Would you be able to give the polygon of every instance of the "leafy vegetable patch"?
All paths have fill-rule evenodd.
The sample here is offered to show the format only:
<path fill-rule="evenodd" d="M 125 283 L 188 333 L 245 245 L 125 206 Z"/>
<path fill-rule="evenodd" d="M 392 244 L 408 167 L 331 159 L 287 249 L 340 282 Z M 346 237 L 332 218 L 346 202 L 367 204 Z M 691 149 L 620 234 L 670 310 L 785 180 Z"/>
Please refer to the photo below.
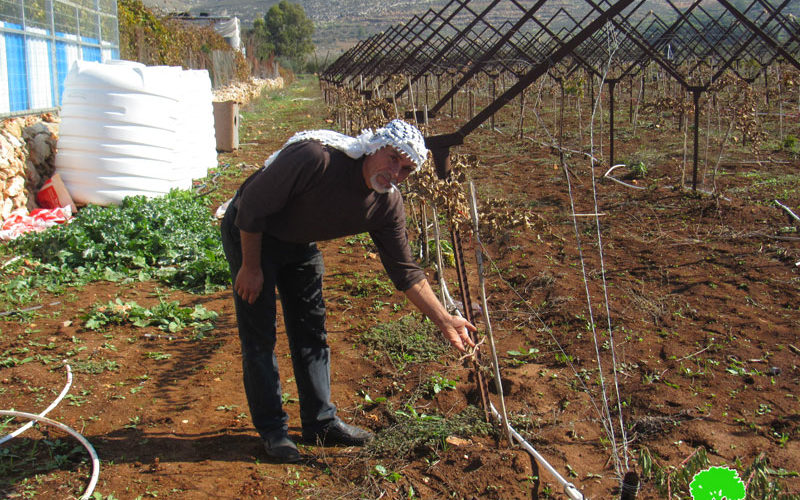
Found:
<path fill-rule="evenodd" d="M 189 191 L 174 190 L 163 198 L 149 199 L 142 196 L 126 198 L 120 206 L 103 207 L 91 205 L 81 210 L 71 223 L 39 233 L 27 234 L 12 243 L 12 250 L 30 259 L 22 259 L 7 267 L 10 277 L 2 286 L 12 304 L 33 300 L 30 290 L 41 288 L 57 293 L 65 285 L 79 285 L 98 280 L 157 280 L 179 289 L 206 293 L 220 289 L 230 281 L 229 269 L 223 254 L 219 233 L 204 199 Z"/>
<path fill-rule="evenodd" d="M 155 326 L 162 330 L 174 333 L 189 327 L 202 332 L 213 329 L 213 322 L 217 317 L 217 313 L 206 309 L 201 305 L 197 305 L 193 308 L 181 307 L 178 301 L 167 302 L 163 301 L 151 308 L 146 308 L 134 302 L 123 302 L 120 298 L 105 304 L 95 305 L 90 312 L 84 318 L 86 328 L 93 330 L 103 330 L 107 325 L 129 323 L 137 327 Z"/>

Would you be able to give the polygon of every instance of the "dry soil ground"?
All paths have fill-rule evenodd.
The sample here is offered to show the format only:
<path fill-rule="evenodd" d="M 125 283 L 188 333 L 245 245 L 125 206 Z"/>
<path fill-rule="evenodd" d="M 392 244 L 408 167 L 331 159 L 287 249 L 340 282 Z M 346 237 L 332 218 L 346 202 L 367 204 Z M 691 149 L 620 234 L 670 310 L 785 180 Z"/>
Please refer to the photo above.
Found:
<path fill-rule="evenodd" d="M 461 151 L 478 153 L 483 165 L 467 172 L 477 182 L 479 199 L 503 198 L 532 219 L 531 228 L 504 228 L 486 236 L 488 302 L 511 423 L 557 470 L 593 499 L 616 497 L 615 460 L 644 476 L 640 498 L 661 498 L 654 474 L 647 480 L 637 457 L 649 452 L 655 469 L 680 471 L 683 462 L 702 446 L 711 464 L 735 467 L 744 477 L 757 456 L 765 457 L 787 491 L 800 494 L 800 406 L 798 402 L 800 305 L 800 243 L 786 213 L 770 202 L 777 197 L 797 212 L 800 205 L 800 159 L 782 153 L 759 165 L 749 160 L 745 150 L 716 178 L 721 198 L 676 189 L 682 135 L 644 127 L 636 138 L 623 136 L 618 145 L 623 152 L 658 146 L 663 153 L 636 190 L 608 181 L 597 182 L 595 207 L 590 168 L 575 159 L 570 176 L 574 209 L 564 174 L 549 148 L 478 130 Z M 462 435 L 408 452 L 300 446 L 305 460 L 295 465 L 267 464 L 260 442 L 249 423 L 230 288 L 208 296 L 190 295 L 149 282 L 124 285 L 100 282 L 43 299 L 41 310 L 3 316 L 0 350 L 14 356 L 45 354 L 51 362 L 37 361 L 0 369 L 0 407 L 38 413 L 54 399 L 66 380 L 59 358 L 114 362 L 116 368 L 89 375 L 76 370 L 70 396 L 49 415 L 80 431 L 95 447 L 102 461 L 97 489 L 105 498 L 531 498 L 534 475 L 528 453 L 503 441 L 502 435 Z M 402 295 L 391 290 L 367 238 L 351 238 L 322 243 L 327 269 L 325 281 L 332 352 L 333 398 L 343 419 L 382 434 L 397 429 L 399 410 L 421 422 L 438 417 L 451 419 L 479 400 L 468 370 L 451 350 L 434 361 L 400 366 L 361 340 L 374 325 L 397 320 L 413 311 Z M 90 472 L 85 452 L 61 431 L 43 426 L 0 448 L 0 460 L 8 476 L 0 479 L 0 490 L 5 497 L 69 498 L 81 495 Z M 313 82 L 268 96 L 272 114 L 245 114 L 241 150 L 220 156 L 223 174 L 217 179 L 214 206 L 228 197 L 243 178 L 297 129 L 330 127 Z M 159 330 L 123 326 L 99 333 L 85 329 L 81 317 L 92 304 L 119 298 L 149 305 L 160 296 L 218 311 L 219 319 L 203 340 L 192 340 L 191 330 L 168 335 Z M 603 426 L 598 357 L 612 412 L 615 416 L 617 382 L 628 441 L 626 456 L 615 417 L 616 454 Z M 284 336 L 279 338 L 278 350 L 292 435 L 299 434 L 298 405 Z M 475 238 L 465 234 L 464 248 L 473 299 L 479 298 L 474 252 Z M 564 498 L 560 488 L 542 468 L 539 498 Z M 581 215 L 601 212 L 599 230 L 594 217 L 572 217 L 573 210 Z M 454 293 L 455 271 L 448 267 L 446 277 Z M 613 377 L 610 323 L 618 377 Z M 433 395 L 431 379 L 440 381 L 440 391 Z"/>

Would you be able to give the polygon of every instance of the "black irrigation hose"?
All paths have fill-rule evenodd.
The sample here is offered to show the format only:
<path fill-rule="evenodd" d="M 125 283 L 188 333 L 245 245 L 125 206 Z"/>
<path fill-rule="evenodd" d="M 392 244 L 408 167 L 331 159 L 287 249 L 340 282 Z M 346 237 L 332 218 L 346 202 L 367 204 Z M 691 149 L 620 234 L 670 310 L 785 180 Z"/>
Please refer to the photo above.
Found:
<path fill-rule="evenodd" d="M 14 314 L 20 314 L 43 308 L 46 305 L 38 305 L 27 308 L 12 310 L 8 310 L 0 313 L 0 317 L 6 316 Z M 60 304 L 60 300 L 47 304 L 48 306 L 52 306 Z"/>
<path fill-rule="evenodd" d="M 201 197 L 206 196 L 220 188 L 216 181 L 221 175 L 221 171 L 217 171 L 209 178 L 204 182 L 198 185 L 195 189 L 195 193 L 197 197 Z M 209 183 L 214 185 L 206 191 L 202 191 L 207 187 Z"/>

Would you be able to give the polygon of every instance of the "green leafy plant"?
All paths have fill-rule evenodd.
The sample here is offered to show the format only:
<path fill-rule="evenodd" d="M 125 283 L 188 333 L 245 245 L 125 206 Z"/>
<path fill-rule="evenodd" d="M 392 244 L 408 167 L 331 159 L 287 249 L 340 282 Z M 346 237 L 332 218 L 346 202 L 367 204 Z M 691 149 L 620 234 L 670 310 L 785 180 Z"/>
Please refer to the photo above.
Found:
<path fill-rule="evenodd" d="M 4 493 L 12 493 L 8 488 L 13 485 L 25 485 L 28 478 L 76 463 L 86 454 L 82 446 L 71 440 L 53 439 L 31 439 L 22 437 L 11 441 L 0 448 L 0 487 Z M 34 488 L 27 489 L 27 485 L 25 490 L 16 497 L 35 497 L 37 493 Z"/>
<path fill-rule="evenodd" d="M 115 371 L 119 368 L 116 361 L 103 359 L 97 360 L 87 359 L 83 360 L 79 359 L 74 359 L 69 361 L 73 371 L 78 373 L 93 374 L 99 374 L 105 371 Z"/>
<path fill-rule="evenodd" d="M 456 381 L 449 379 L 437 373 L 431 376 L 426 385 L 425 392 L 429 395 L 433 396 L 445 390 L 451 390 L 455 389 L 457 384 Z"/>
<path fill-rule="evenodd" d="M 441 253 L 444 265 L 446 266 L 455 267 L 455 259 L 453 245 L 449 242 L 444 240 L 440 240 Z M 436 255 L 436 239 L 432 239 L 428 241 L 429 253 L 432 257 Z"/>
<path fill-rule="evenodd" d="M 638 179 L 642 179 L 646 177 L 648 173 L 648 169 L 644 162 L 638 161 L 639 162 L 633 163 L 628 166 L 631 178 Z"/>
<path fill-rule="evenodd" d="M 138 414 L 136 416 L 129 418 L 129 423 L 123 426 L 123 428 L 132 429 L 136 429 L 137 427 L 141 422 L 141 418 Z"/>
<path fill-rule="evenodd" d="M 145 355 L 148 359 L 151 359 L 159 361 L 170 359 L 173 356 L 170 354 L 161 352 L 154 351 L 150 352 L 146 352 Z"/>
<path fill-rule="evenodd" d="M 397 481 L 402 478 L 401 474 L 395 471 L 390 471 L 384 466 L 380 464 L 375 465 L 373 470 L 374 474 L 388 481 L 393 483 Z"/>
<path fill-rule="evenodd" d="M 103 330 L 107 326 L 112 324 L 119 325 L 126 323 L 139 327 L 155 326 L 162 330 L 174 333 L 191 326 L 197 331 L 208 331 L 213 329 L 213 322 L 217 317 L 217 313 L 206 309 L 201 305 L 196 305 L 192 308 L 180 306 L 178 301 L 167 302 L 162 300 L 156 305 L 151 308 L 143 307 L 132 301 L 124 301 L 117 299 L 104 304 L 97 304 L 93 306 L 90 312 L 83 316 L 85 327 L 92 330 Z"/>
<path fill-rule="evenodd" d="M 376 276 L 371 277 L 357 272 L 354 272 L 352 278 L 348 277 L 345 278 L 342 287 L 346 292 L 353 296 L 358 297 L 390 296 L 395 292 L 391 283 Z"/>
<path fill-rule="evenodd" d="M 506 352 L 511 358 L 510 363 L 516 365 L 534 361 L 538 359 L 540 352 L 538 348 L 531 347 L 527 349 L 521 348 L 522 349 L 510 350 Z"/>
<path fill-rule="evenodd" d="M 16 304 L 32 299 L 29 290 L 43 288 L 53 292 L 61 291 L 65 285 L 79 285 L 98 280 L 118 281 L 123 279 L 144 280 L 157 279 L 173 287 L 194 292 L 207 292 L 219 290 L 230 282 L 229 268 L 222 251 L 221 240 L 209 210 L 203 199 L 188 191 L 175 190 L 161 198 L 149 199 L 140 196 L 125 198 L 120 206 L 101 207 L 90 205 L 82 209 L 70 224 L 55 227 L 41 233 L 28 233 L 11 243 L 13 251 L 28 258 L 21 259 L 6 269 L 8 278 L 1 287 Z"/>
<path fill-rule="evenodd" d="M 785 136 L 782 144 L 782 149 L 794 153 L 800 153 L 800 140 L 795 136 L 790 134 Z"/>
<path fill-rule="evenodd" d="M 736 471 L 725 467 L 712 467 L 696 474 L 693 478 L 690 484 L 690 490 L 693 500 L 743 500 L 746 494 L 744 484 Z"/>
<path fill-rule="evenodd" d="M 554 355 L 555 360 L 558 365 L 563 366 L 570 364 L 574 361 L 574 356 L 570 355 L 563 352 L 556 352 Z"/>

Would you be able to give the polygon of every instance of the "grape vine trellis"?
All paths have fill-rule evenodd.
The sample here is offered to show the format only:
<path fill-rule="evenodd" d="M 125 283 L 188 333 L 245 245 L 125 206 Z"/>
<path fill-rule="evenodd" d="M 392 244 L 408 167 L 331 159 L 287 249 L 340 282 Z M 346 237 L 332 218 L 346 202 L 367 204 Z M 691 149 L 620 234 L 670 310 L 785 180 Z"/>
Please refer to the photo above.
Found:
<path fill-rule="evenodd" d="M 628 122 L 635 137 L 638 118 L 648 114 L 655 126 L 666 126 L 661 110 L 670 109 L 672 125 L 692 137 L 691 188 L 695 190 L 709 178 L 716 190 L 716 172 L 726 140 L 735 139 L 749 144 L 757 161 L 764 152 L 761 146 L 769 133 L 763 117 L 777 107 L 779 140 L 784 140 L 784 117 L 800 116 L 800 41 L 799 4 L 790 0 L 752 0 L 733 4 L 728 0 L 663 1 L 657 13 L 648 0 L 581 0 L 566 8 L 549 0 L 451 0 L 438 11 L 430 10 L 361 42 L 342 55 L 320 76 L 324 98 L 334 111 L 340 128 L 353 134 L 366 127 L 375 127 L 397 115 L 419 122 L 433 155 L 436 179 L 431 171 L 412 182 L 409 198 L 418 206 L 423 232 L 427 230 L 427 205 L 440 208 L 448 216 L 456 259 L 460 260 L 460 234 L 469 232 L 467 198 L 462 188 L 464 172 L 476 167 L 475 161 L 451 152 L 451 148 L 463 144 L 468 135 L 488 121 L 491 130 L 535 141 L 540 130 L 547 136 L 544 143 L 560 152 L 559 162 L 569 180 L 564 151 L 581 152 L 595 166 L 615 164 L 616 97 L 627 90 L 629 99 Z M 501 228 L 534 224 L 529 215 L 496 205 L 482 214 L 484 238 L 491 238 Z M 721 137 L 717 161 L 705 157 L 705 169 L 700 176 L 700 118 L 705 108 L 710 137 L 710 109 L 716 109 Z M 607 91 L 608 151 L 604 154 L 602 141 L 596 145 L 593 134 L 605 87 Z M 579 145 L 568 144 L 563 128 L 565 109 L 570 104 L 579 115 Z M 586 151 L 580 112 L 588 97 L 592 111 L 586 114 L 590 146 Z M 464 269 L 457 269 L 463 305 L 470 303 Z M 623 495 L 630 485 L 622 479 L 628 464 L 616 459 Z M 616 453 L 626 454 L 624 430 L 620 416 L 621 445 L 614 444 Z M 607 404 L 600 411 L 612 436 L 611 412 Z M 552 96 L 553 109 L 543 107 L 543 93 Z M 684 145 L 683 188 L 688 152 Z M 754 91 L 763 81 L 764 93 Z M 424 235 L 422 248 L 426 250 L 428 237 Z M 499 111 L 516 100 L 502 115 Z"/>

